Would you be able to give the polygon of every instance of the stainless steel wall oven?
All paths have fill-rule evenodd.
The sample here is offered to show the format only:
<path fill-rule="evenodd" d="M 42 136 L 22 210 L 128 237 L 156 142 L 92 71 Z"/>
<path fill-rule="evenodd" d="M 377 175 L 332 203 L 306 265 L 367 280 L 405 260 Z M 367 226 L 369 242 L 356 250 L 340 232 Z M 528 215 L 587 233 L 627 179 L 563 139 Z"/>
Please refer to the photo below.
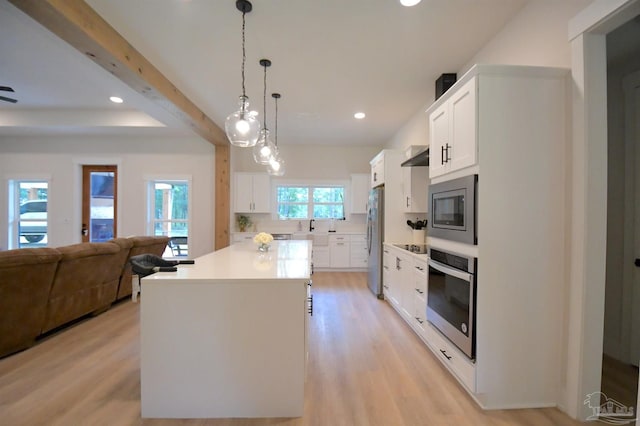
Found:
<path fill-rule="evenodd" d="M 475 311 L 476 289 L 477 258 L 465 256 L 430 247 L 429 252 L 429 268 L 426 319 L 446 336 L 453 343 L 471 359 L 475 359 Z"/>

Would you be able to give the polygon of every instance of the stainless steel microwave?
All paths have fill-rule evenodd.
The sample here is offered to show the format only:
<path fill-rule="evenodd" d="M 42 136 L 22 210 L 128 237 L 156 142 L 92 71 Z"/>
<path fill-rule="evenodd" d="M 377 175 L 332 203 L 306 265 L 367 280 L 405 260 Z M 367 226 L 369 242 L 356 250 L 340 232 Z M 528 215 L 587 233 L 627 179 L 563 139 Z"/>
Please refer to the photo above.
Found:
<path fill-rule="evenodd" d="M 431 185 L 429 189 L 429 224 L 428 235 L 434 237 L 470 244 L 477 245 L 477 207 L 478 175 L 471 175 Z"/>

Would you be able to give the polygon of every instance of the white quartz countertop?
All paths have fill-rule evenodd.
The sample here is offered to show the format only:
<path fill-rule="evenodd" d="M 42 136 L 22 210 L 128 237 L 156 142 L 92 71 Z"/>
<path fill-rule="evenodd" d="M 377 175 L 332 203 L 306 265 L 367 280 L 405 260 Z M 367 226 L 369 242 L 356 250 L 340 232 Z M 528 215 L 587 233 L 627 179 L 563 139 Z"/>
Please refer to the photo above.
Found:
<path fill-rule="evenodd" d="M 142 279 L 147 282 L 174 280 L 194 282 L 201 281 L 211 282 L 218 280 L 222 281 L 237 280 L 266 280 L 309 279 L 311 274 L 311 252 L 312 242 L 308 240 L 283 240 L 272 242 L 269 252 L 264 253 L 258 252 L 256 243 L 250 242 L 238 243 L 217 251 L 196 258 L 194 265 L 178 265 L 178 272 L 157 272 Z"/>

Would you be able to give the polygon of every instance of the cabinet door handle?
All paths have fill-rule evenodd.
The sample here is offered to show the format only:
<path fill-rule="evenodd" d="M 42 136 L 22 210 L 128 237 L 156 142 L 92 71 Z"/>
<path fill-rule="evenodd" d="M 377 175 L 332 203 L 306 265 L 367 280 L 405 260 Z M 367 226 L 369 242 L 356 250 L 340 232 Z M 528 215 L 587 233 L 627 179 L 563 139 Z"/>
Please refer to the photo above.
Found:
<path fill-rule="evenodd" d="M 444 165 L 445 161 L 444 157 L 445 147 L 446 146 L 441 146 L 441 165 Z"/>
<path fill-rule="evenodd" d="M 373 177 L 373 181 L 376 182 L 377 180 L 377 174 L 378 173 L 374 172 Z"/>
<path fill-rule="evenodd" d="M 446 146 L 446 155 L 445 162 L 447 162 L 447 163 L 451 160 L 449 150 L 449 149 L 453 147 L 451 146 L 447 143 Z"/>
<path fill-rule="evenodd" d="M 440 351 L 444 356 L 447 360 L 451 360 L 452 357 L 448 355 L 447 354 L 445 350 L 440 349 Z"/>
<path fill-rule="evenodd" d="M 407 195 L 406 200 L 406 207 L 409 207 L 409 198 Z"/>

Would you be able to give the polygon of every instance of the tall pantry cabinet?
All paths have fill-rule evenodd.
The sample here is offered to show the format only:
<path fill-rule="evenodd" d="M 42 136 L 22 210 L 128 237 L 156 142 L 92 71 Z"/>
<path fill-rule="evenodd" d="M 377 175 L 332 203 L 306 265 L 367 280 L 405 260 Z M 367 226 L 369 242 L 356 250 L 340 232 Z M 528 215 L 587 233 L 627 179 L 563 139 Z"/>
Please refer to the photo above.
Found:
<path fill-rule="evenodd" d="M 476 246 L 429 237 L 427 242 L 433 247 L 478 257 L 476 308 L 476 360 L 472 367 L 459 370 L 448 366 L 483 408 L 514 408 L 552 406 L 557 404 L 562 383 L 563 347 L 566 330 L 563 315 L 566 291 L 565 248 L 567 191 L 565 187 L 568 117 L 568 70 L 542 67 L 476 65 L 427 110 L 430 128 L 430 185 L 469 174 L 478 174 L 477 222 L 478 242 Z M 435 333 L 434 338 L 444 338 L 429 323 L 427 335 Z"/>

